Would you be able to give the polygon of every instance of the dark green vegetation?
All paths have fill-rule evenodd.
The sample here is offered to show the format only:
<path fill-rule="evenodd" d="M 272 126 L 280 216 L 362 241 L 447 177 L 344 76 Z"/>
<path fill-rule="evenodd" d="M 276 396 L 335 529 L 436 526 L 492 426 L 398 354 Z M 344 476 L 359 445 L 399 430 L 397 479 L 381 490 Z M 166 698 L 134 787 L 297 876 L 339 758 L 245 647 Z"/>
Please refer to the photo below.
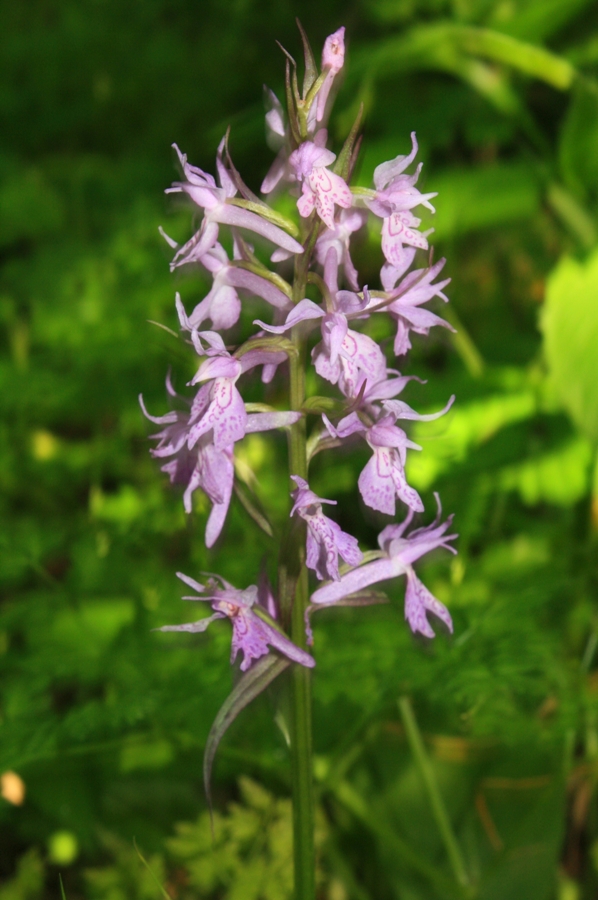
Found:
<path fill-rule="evenodd" d="M 201 780 L 201 755 L 210 724 L 231 687 L 228 622 L 195 639 L 152 634 L 151 628 L 183 619 L 176 571 L 218 571 L 239 587 L 252 583 L 270 543 L 235 499 L 222 541 L 211 554 L 202 546 L 206 504 L 189 520 L 148 454 L 148 431 L 135 398 L 141 390 L 152 413 L 165 412 L 163 378 L 169 364 L 179 389 L 194 370 L 182 344 L 147 319 L 176 327 L 173 298 L 178 286 L 189 310 L 207 287 L 198 277 L 171 277 L 158 224 L 180 239 L 189 234 L 190 216 L 162 196 L 176 172 L 169 146 L 174 139 L 196 164 L 213 171 L 216 145 L 230 123 L 232 156 L 247 182 L 256 189 L 272 158 L 263 141 L 262 82 L 281 92 L 282 59 L 275 38 L 300 55 L 293 17 L 299 12 L 315 47 L 342 23 L 348 27 L 348 66 L 334 131 L 339 147 L 362 99 L 367 109 L 360 182 L 367 185 L 374 165 L 409 149 L 409 132 L 416 129 L 424 162 L 421 189 L 438 190 L 435 254 L 446 255 L 456 339 L 439 330 L 411 354 L 409 371 L 429 380 L 424 393 L 414 382 L 404 398 L 438 409 L 454 391 L 458 401 L 448 417 L 412 430 L 424 448 L 408 473 L 431 511 L 437 489 L 459 532 L 459 557 L 440 556 L 418 571 L 455 617 L 455 637 L 415 642 L 403 620 L 401 583 L 388 607 L 322 612 L 316 619 L 316 730 L 321 896 L 327 900 L 413 900 L 474 896 L 484 900 L 594 898 L 598 887 L 598 654 L 597 552 L 598 326 L 598 3 L 587 0 L 380 0 L 316 3 L 162 0 L 35 0 L 2 5 L 0 13 L 0 213 L 1 427 L 0 772 L 16 771 L 28 790 L 22 806 L 0 800 L 0 900 L 60 897 L 59 870 L 68 899 L 127 900 L 159 897 L 162 883 L 172 898 L 283 900 L 291 895 L 287 749 L 267 699 L 261 697 L 226 736 L 215 766 L 215 843 L 212 851 Z M 339 500 L 339 522 L 371 546 L 382 523 L 358 503 L 355 481 L 364 458 L 319 455 L 314 466 L 313 489 Z M 410 696 L 437 795 L 443 797 L 470 887 L 459 887 L 426 790 L 397 702 Z M 284 439 L 247 439 L 243 458 L 257 473 L 259 498 L 277 523 L 285 518 Z M 359 267 L 373 285 L 381 260 L 364 241 L 358 251 Z"/>

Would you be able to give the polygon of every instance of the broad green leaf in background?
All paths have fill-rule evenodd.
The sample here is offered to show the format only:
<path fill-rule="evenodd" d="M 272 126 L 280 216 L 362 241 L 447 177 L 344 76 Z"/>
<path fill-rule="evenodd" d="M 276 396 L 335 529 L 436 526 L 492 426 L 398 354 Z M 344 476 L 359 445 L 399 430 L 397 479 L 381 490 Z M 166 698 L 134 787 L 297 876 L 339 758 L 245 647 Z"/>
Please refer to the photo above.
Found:
<path fill-rule="evenodd" d="M 559 153 L 562 172 L 568 186 L 582 197 L 596 193 L 598 189 L 598 93 L 585 83 L 580 83 L 574 93 L 566 115 L 561 133 Z"/>
<path fill-rule="evenodd" d="M 544 352 L 554 386 L 565 408 L 577 426 L 594 444 L 598 443 L 598 252 L 594 252 L 585 262 L 579 262 L 571 258 L 566 258 L 561 261 L 548 280 L 546 298 L 541 324 L 544 340 Z"/>

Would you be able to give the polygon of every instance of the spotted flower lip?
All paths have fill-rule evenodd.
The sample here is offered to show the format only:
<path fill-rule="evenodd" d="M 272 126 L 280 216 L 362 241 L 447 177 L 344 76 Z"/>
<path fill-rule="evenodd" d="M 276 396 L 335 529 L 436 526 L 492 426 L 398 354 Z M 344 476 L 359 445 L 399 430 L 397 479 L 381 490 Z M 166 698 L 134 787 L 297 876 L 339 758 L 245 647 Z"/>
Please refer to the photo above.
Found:
<path fill-rule="evenodd" d="M 244 590 L 237 589 L 219 576 L 209 578 L 205 585 L 178 571 L 177 576 L 200 595 L 185 596 L 185 600 L 210 602 L 214 613 L 196 622 L 160 627 L 159 631 L 180 631 L 194 633 L 204 632 L 211 623 L 218 619 L 228 618 L 231 622 L 233 630 L 231 652 L 231 665 L 235 660 L 240 650 L 243 656 L 240 668 L 244 673 L 251 666 L 252 662 L 269 653 L 271 647 L 292 661 L 310 668 L 315 666 L 315 660 L 305 651 L 293 644 L 277 626 L 275 622 L 260 605 L 258 601 L 258 586 L 252 585 Z"/>
<path fill-rule="evenodd" d="M 337 158 L 333 152 L 313 141 L 305 141 L 289 156 L 289 162 L 295 173 L 296 178 L 302 185 L 302 195 L 296 204 L 302 217 L 308 217 L 315 208 L 319 216 L 329 229 L 334 229 L 334 209 L 336 205 L 349 209 L 354 204 L 350 189 L 342 178 L 327 168 Z"/>
<path fill-rule="evenodd" d="M 290 516 L 296 513 L 307 522 L 307 551 L 306 560 L 307 566 L 316 572 L 317 577 L 321 580 L 329 578 L 339 581 L 338 556 L 351 565 L 359 565 L 363 556 L 354 537 L 341 530 L 340 526 L 322 513 L 322 504 L 336 504 L 336 501 L 320 498 L 310 489 L 307 480 L 294 475 L 290 476 L 297 486 L 291 495 L 294 501 Z"/>
<path fill-rule="evenodd" d="M 417 230 L 422 221 L 410 212 L 414 207 L 422 205 L 434 213 L 434 208 L 430 202 L 436 193 L 422 194 L 415 186 L 422 168 L 421 163 L 413 175 L 404 175 L 404 170 L 413 162 L 418 151 L 416 135 L 412 132 L 412 151 L 407 155 L 400 155 L 393 160 L 380 164 L 374 172 L 375 191 L 364 201 L 373 213 L 383 219 L 382 230 L 382 248 L 385 258 L 389 263 L 398 267 L 403 257 L 405 245 L 421 249 L 428 249 L 427 237 L 431 232 L 421 232 Z"/>
<path fill-rule="evenodd" d="M 455 553 L 457 552 L 449 543 L 456 538 L 457 534 L 446 534 L 452 523 L 452 515 L 440 524 L 441 508 L 439 497 L 435 493 L 438 509 L 437 517 L 431 525 L 405 533 L 413 518 L 412 509 L 401 524 L 387 526 L 379 535 L 378 542 L 381 549 L 381 557 L 345 573 L 338 582 L 332 582 L 317 589 L 310 599 L 313 604 L 331 605 L 378 582 L 389 580 L 404 574 L 407 580 L 405 603 L 405 617 L 414 633 L 418 632 L 427 637 L 435 637 L 426 614 L 432 613 L 446 625 L 449 631 L 453 631 L 452 619 L 446 607 L 432 595 L 415 574 L 412 564 L 427 553 L 441 547 Z"/>
<path fill-rule="evenodd" d="M 342 439 L 356 433 L 361 433 L 374 453 L 359 476 L 358 485 L 364 503 L 374 510 L 390 515 L 395 514 L 397 496 L 411 509 L 417 511 L 423 511 L 423 504 L 418 492 L 407 483 L 405 473 L 406 452 L 408 448 L 422 449 L 408 438 L 404 431 L 395 425 L 397 416 L 391 412 L 381 415 L 376 422 L 368 426 L 363 423 L 355 411 L 339 422 L 335 428 L 324 415 L 324 421 L 331 435 Z"/>

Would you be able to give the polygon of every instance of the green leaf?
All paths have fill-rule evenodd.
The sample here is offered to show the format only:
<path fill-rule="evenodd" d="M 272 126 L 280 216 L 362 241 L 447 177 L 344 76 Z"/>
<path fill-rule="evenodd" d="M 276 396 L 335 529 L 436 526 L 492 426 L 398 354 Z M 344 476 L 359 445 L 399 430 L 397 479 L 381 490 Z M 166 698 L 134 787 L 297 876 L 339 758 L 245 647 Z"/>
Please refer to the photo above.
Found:
<path fill-rule="evenodd" d="M 558 32 L 565 24 L 576 16 L 583 9 L 590 4 L 592 0 L 537 0 L 518 0 L 518 2 L 509 4 L 501 3 L 496 4 L 491 17 L 487 24 L 502 32 L 517 38 L 542 42 Z"/>
<path fill-rule="evenodd" d="M 547 283 L 546 300 L 541 321 L 541 327 L 544 338 L 544 354 L 549 367 L 551 380 L 565 408 L 577 426 L 594 444 L 598 442 L 598 250 L 583 262 L 568 258 L 563 259 L 551 275 Z"/>
<path fill-rule="evenodd" d="M 557 89 L 565 90 L 570 87 L 576 74 L 574 67 L 565 59 L 542 48 L 490 29 L 466 28 L 456 28 L 454 38 L 458 46 L 469 53 L 508 65 L 526 74 L 543 80 Z"/>
<path fill-rule="evenodd" d="M 204 785 L 208 804 L 211 810 L 211 773 L 216 752 L 223 735 L 242 710 L 271 684 L 290 664 L 289 659 L 270 653 L 255 662 L 248 671 L 244 673 L 225 701 L 216 717 L 209 734 L 205 748 L 203 765 Z"/>
<path fill-rule="evenodd" d="M 425 490 L 431 486 L 441 474 L 450 469 L 454 464 L 465 460 L 472 450 L 489 440 L 498 432 L 510 424 L 528 419 L 537 412 L 538 405 L 535 393 L 531 389 L 511 393 L 497 394 L 452 408 L 448 415 L 434 422 L 416 424 L 412 431 L 412 439 L 424 445 L 424 452 L 420 454 L 413 453 L 408 456 L 407 467 L 408 479 L 416 488 Z"/>
<path fill-rule="evenodd" d="M 503 468 L 497 475 L 497 482 L 503 490 L 517 490 L 526 504 L 533 505 L 542 501 L 561 506 L 570 506 L 588 494 L 590 483 L 590 471 L 593 457 L 591 444 L 584 438 L 579 436 L 550 452 L 527 459 L 517 464 Z"/>
<path fill-rule="evenodd" d="M 457 25 L 446 21 L 414 28 L 406 34 L 388 39 L 375 47 L 364 47 L 359 58 L 362 67 L 372 67 L 379 73 L 398 72 L 429 67 L 452 71 L 459 67 L 459 57 L 470 57 L 486 59 L 506 65 L 527 75 L 541 79 L 557 89 L 566 90 L 570 88 L 576 76 L 576 70 L 569 61 L 542 48 L 491 29 Z"/>
<path fill-rule="evenodd" d="M 356 118 L 333 167 L 333 171 L 347 181 L 350 177 L 354 163 L 356 143 L 363 116 L 364 107 L 361 102 Z"/>
<path fill-rule="evenodd" d="M 289 339 L 276 335 L 270 335 L 266 336 L 259 336 L 249 339 L 238 348 L 234 354 L 235 358 L 239 359 L 248 352 L 255 350 L 264 350 L 272 352 L 276 352 L 280 351 L 286 353 L 289 358 L 296 356 L 298 351 L 294 345 Z"/>
<path fill-rule="evenodd" d="M 305 68 L 302 93 L 303 98 L 305 98 L 318 76 L 317 65 L 308 39 L 299 19 L 300 18 L 296 18 L 296 23 L 300 33 L 304 52 Z"/>
<path fill-rule="evenodd" d="M 598 94 L 586 84 L 580 82 L 573 96 L 567 112 L 561 132 L 561 138 L 559 150 L 560 163 L 566 183 L 583 198 L 589 190 L 598 191 Z"/>
<path fill-rule="evenodd" d="M 234 491 L 241 504 L 250 517 L 254 520 L 260 529 L 270 537 L 273 537 L 274 532 L 265 512 L 261 507 L 258 499 L 255 494 L 251 494 L 241 486 L 239 482 L 235 478 L 234 487 Z"/>
<path fill-rule="evenodd" d="M 344 408 L 346 404 L 336 399 L 324 396 L 316 395 L 306 399 L 302 406 L 302 412 L 320 415 L 322 413 L 327 413 L 342 414 Z"/>
<path fill-rule="evenodd" d="M 540 187 L 536 172 L 526 162 L 496 164 L 477 168 L 457 169 L 435 176 L 433 187 L 439 193 L 435 205 L 438 213 L 428 221 L 434 226 L 435 239 L 443 239 L 508 222 L 532 217 L 540 207 Z"/>
<path fill-rule="evenodd" d="M 292 221 L 273 209 L 265 203 L 238 198 L 232 198 L 227 201 L 230 205 L 234 205 L 248 210 L 257 214 L 266 220 L 288 232 L 290 234 L 296 238 L 299 234 L 299 230 L 296 224 Z"/>

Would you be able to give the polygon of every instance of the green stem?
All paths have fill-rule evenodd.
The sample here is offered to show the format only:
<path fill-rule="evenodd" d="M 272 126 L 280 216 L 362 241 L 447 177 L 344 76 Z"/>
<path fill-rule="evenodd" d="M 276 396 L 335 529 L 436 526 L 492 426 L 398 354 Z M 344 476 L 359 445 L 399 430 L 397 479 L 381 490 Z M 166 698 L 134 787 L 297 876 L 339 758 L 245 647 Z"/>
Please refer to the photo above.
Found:
<path fill-rule="evenodd" d="M 315 900 L 314 796 L 313 784 L 311 670 L 295 664 L 291 671 L 290 721 L 295 900 Z M 304 615 L 309 601 L 308 575 L 305 563 L 305 522 L 293 523 L 290 544 L 287 548 L 286 605 L 290 610 L 290 624 L 291 638 L 296 645 L 306 649 L 306 641 Z M 305 397 L 305 341 L 302 337 L 300 328 L 293 328 L 291 339 L 298 352 L 290 361 L 290 409 L 301 410 Z M 306 432 L 305 418 L 291 427 L 289 441 L 289 473 L 307 479 Z M 304 297 L 309 260 L 315 239 L 310 236 L 304 254 L 297 259 L 293 297 L 295 304 Z"/>
<path fill-rule="evenodd" d="M 400 712 L 410 747 L 417 767 L 424 783 L 434 817 L 447 853 L 456 880 L 463 888 L 468 888 L 470 883 L 461 852 L 452 828 L 441 793 L 428 756 L 408 698 L 402 696 L 398 702 Z"/>

